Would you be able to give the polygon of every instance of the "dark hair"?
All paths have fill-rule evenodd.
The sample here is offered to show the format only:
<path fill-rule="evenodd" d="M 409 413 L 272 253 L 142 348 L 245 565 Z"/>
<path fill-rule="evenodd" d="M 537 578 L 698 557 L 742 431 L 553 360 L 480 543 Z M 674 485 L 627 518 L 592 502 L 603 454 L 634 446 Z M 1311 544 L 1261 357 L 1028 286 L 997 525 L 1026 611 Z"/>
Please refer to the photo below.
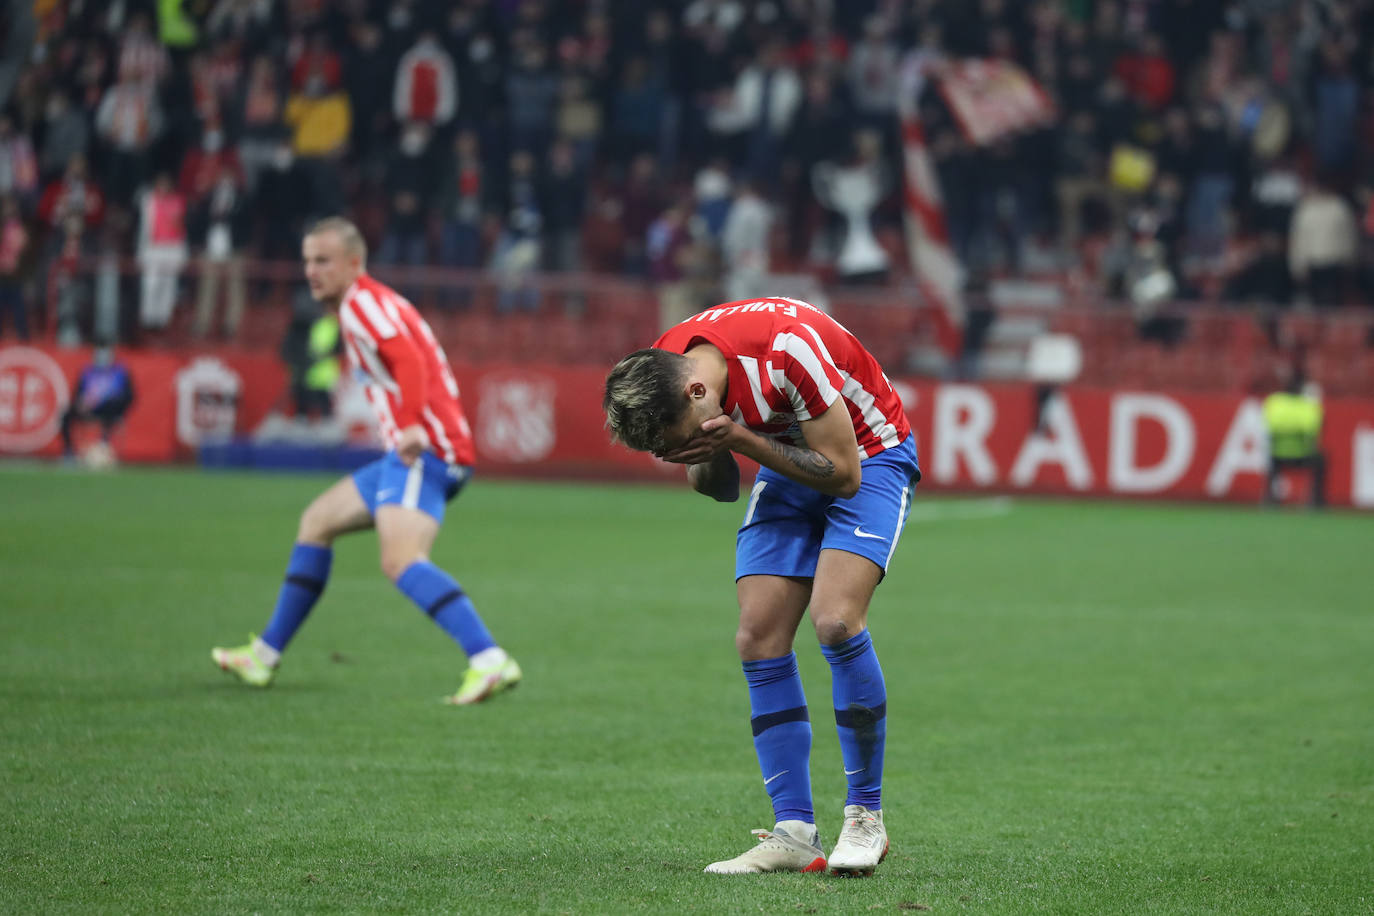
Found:
<path fill-rule="evenodd" d="M 660 349 L 648 348 L 636 351 L 623 358 L 607 377 L 603 402 L 609 428 L 615 440 L 635 450 L 653 452 L 663 451 L 665 430 L 682 419 L 689 407 L 683 392 L 683 385 L 690 368 L 688 359 L 683 355 Z"/>

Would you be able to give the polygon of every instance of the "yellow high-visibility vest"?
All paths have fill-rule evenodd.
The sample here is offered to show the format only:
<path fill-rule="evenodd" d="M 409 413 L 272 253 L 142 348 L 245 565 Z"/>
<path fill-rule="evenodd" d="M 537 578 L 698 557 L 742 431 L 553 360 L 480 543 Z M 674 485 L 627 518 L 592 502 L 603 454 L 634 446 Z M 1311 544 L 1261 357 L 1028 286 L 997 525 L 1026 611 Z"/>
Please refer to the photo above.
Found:
<path fill-rule="evenodd" d="M 304 377 L 305 386 L 312 390 L 333 391 L 341 375 L 340 361 L 336 353 L 340 332 L 339 320 L 331 313 L 318 318 L 310 329 L 308 351 L 313 360 Z"/>
<path fill-rule="evenodd" d="M 1283 459 L 1308 458 L 1319 451 L 1323 412 L 1321 404 L 1317 399 L 1287 392 L 1277 392 L 1268 396 L 1263 403 L 1263 412 L 1270 439 L 1270 452 L 1272 457 Z"/>

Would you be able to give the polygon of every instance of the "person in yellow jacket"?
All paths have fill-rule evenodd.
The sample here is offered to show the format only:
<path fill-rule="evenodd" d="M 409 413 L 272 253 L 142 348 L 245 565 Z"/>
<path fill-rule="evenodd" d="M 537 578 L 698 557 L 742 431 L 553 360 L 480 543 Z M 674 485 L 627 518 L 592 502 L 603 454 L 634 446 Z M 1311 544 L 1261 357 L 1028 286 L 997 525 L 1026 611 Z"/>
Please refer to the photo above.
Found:
<path fill-rule="evenodd" d="M 1264 495 L 1265 503 L 1275 503 L 1277 478 L 1282 471 L 1295 468 L 1308 470 L 1311 474 L 1311 505 L 1318 508 L 1325 503 L 1325 457 L 1321 447 L 1321 435 L 1324 416 L 1321 402 L 1318 397 L 1304 391 L 1304 380 L 1301 373 L 1295 373 L 1285 389 L 1271 394 L 1263 401 L 1263 413 L 1269 439 L 1269 466 Z"/>
<path fill-rule="evenodd" d="M 336 161 L 344 153 L 352 128 L 352 112 L 349 97 L 337 84 L 337 76 L 325 65 L 330 53 L 322 38 L 316 37 L 307 49 L 308 60 L 303 83 L 288 99 L 282 118 L 292 131 L 291 151 L 294 156 L 296 175 L 304 184 L 309 200 L 308 210 L 317 214 L 338 212 L 344 209 L 346 203 Z"/>

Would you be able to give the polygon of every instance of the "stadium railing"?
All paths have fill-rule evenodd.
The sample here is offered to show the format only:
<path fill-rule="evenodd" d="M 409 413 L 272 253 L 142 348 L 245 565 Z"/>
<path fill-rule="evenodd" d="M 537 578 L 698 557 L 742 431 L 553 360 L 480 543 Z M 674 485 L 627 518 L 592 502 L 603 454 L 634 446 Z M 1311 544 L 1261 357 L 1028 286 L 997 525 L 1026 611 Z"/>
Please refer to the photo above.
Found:
<path fill-rule="evenodd" d="M 991 290 L 984 304 L 996 315 L 977 354 L 939 353 L 935 317 L 913 286 L 828 289 L 828 307 L 893 373 L 971 376 L 986 379 L 1022 378 L 1026 346 L 1036 334 L 1051 332 L 1074 335 L 1083 348 L 1082 383 L 1099 386 L 1206 391 L 1267 390 L 1297 364 L 1330 395 L 1374 396 L 1374 308 L 1316 312 L 1237 304 L 1173 303 L 1158 312 L 1180 322 L 1176 340 L 1165 344 L 1142 337 L 1141 323 L 1128 305 L 1081 295 L 1066 295 L 1047 284 L 1010 283 Z M 373 274 L 404 293 L 423 311 L 452 360 L 468 363 L 608 364 L 653 340 L 659 332 L 658 291 L 642 279 L 587 273 L 540 273 L 512 276 L 489 271 L 376 265 Z M 48 335 L 91 339 L 98 328 L 119 326 L 121 341 L 166 347 L 195 345 L 192 330 L 197 305 L 199 264 L 193 259 L 182 273 L 173 321 L 167 331 L 148 334 L 138 330 L 139 265 L 86 259 L 66 268 L 65 278 L 50 272 L 44 287 L 40 323 Z M 291 321 L 293 299 L 306 295 L 298 262 L 244 260 L 247 308 L 233 339 L 212 338 L 204 343 L 275 352 Z M 220 284 L 212 329 L 222 320 L 226 289 Z"/>

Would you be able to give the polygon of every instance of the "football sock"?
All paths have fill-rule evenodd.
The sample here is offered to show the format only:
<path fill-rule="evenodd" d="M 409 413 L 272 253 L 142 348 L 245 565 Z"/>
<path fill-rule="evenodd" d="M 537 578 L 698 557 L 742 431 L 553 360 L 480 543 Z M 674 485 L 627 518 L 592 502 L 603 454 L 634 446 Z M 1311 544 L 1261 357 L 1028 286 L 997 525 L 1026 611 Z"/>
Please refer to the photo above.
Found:
<path fill-rule="evenodd" d="M 467 595 L 452 577 L 428 561 L 417 561 L 406 568 L 396 582 L 397 587 L 459 644 L 470 658 L 480 652 L 497 645 Z"/>
<path fill-rule="evenodd" d="M 767 791 L 772 802 L 776 821 L 797 820 L 814 825 L 809 762 L 812 740 L 812 731 L 795 652 L 782 657 L 742 662 L 749 690 L 753 739 Z"/>
<path fill-rule="evenodd" d="M 822 645 L 821 650 L 831 667 L 833 704 L 847 785 L 846 804 L 861 805 L 874 810 L 881 810 L 881 787 L 885 740 L 886 693 L 884 679 L 868 629 L 845 641 L 833 646 Z"/>
<path fill-rule="evenodd" d="M 320 596 L 329 577 L 332 560 L 332 548 L 297 542 L 292 549 L 285 576 L 272 617 L 260 637 L 264 643 L 279 652 L 283 650 L 303 623 Z"/>

